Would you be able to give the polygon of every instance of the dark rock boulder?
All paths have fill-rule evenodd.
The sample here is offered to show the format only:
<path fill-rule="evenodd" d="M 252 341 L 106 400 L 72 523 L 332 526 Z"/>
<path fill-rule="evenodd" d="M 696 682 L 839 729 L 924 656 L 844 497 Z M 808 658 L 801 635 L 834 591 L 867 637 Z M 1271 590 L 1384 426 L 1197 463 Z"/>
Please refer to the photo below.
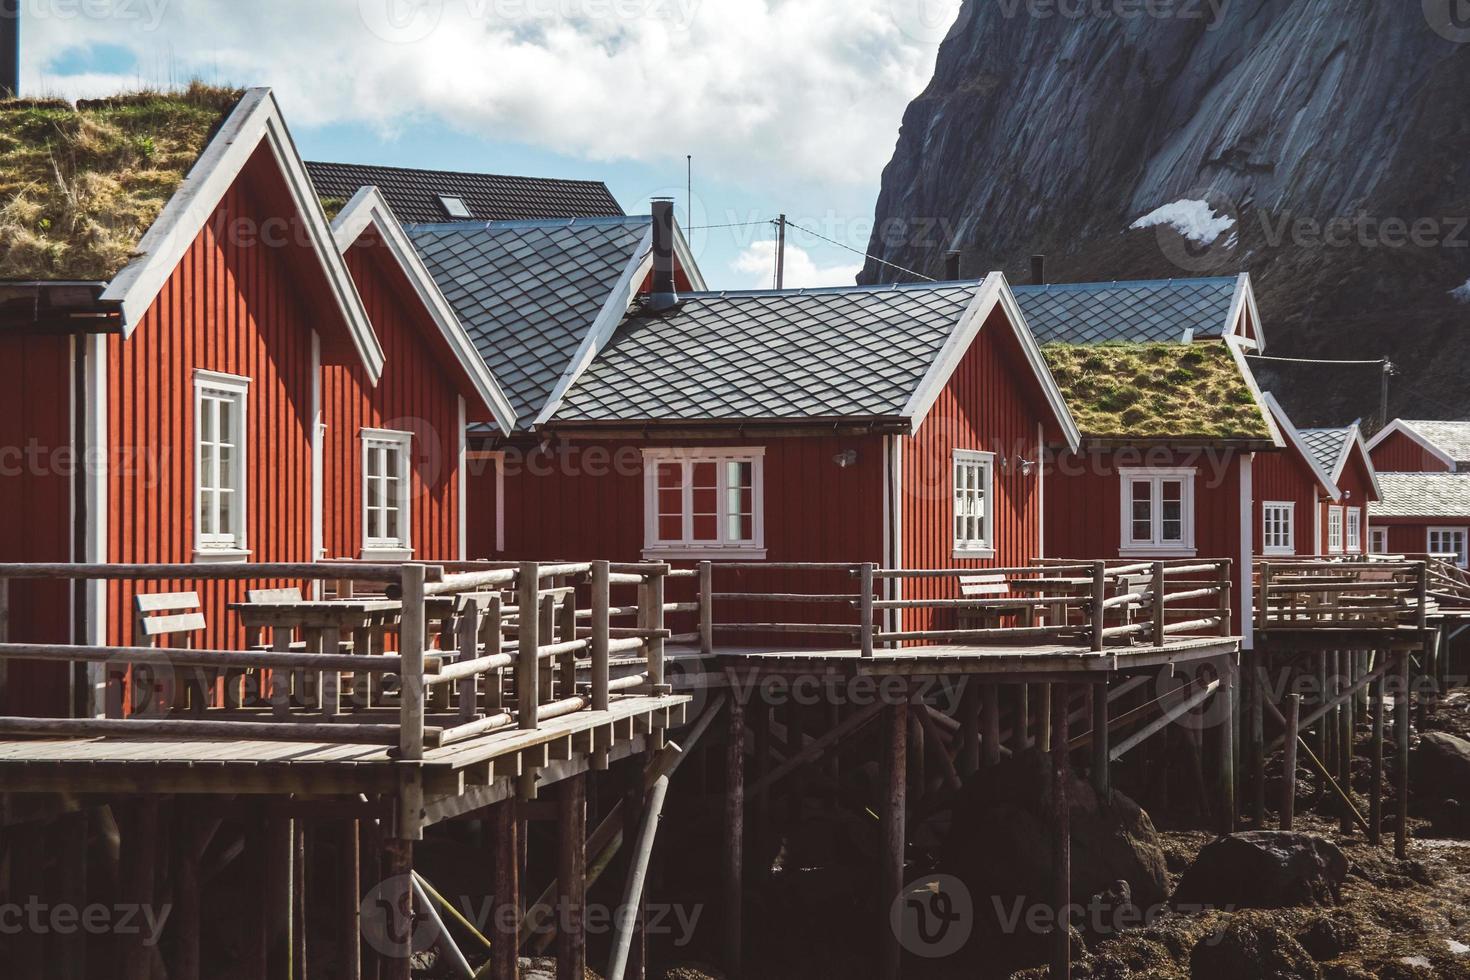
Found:
<path fill-rule="evenodd" d="M 1267 908 L 1335 904 L 1348 871 L 1348 859 L 1335 844 L 1311 834 L 1253 830 L 1224 837 L 1206 846 L 1182 879 L 1172 901 L 1176 907 Z"/>
<path fill-rule="evenodd" d="M 1444 732 L 1431 732 L 1422 736 L 1411 758 L 1410 774 L 1413 794 L 1417 799 L 1439 801 L 1454 800 L 1463 803 L 1470 800 L 1470 742 Z"/>
<path fill-rule="evenodd" d="M 1323 916 L 1310 921 L 1296 935 L 1297 942 L 1318 962 L 1326 962 L 1337 958 L 1347 952 L 1358 948 L 1361 938 L 1361 928 L 1354 922 L 1348 919 Z"/>
<path fill-rule="evenodd" d="M 1290 936 L 1275 927 L 1260 927 L 1235 919 L 1222 932 L 1206 935 L 1192 950 L 1190 960 L 1192 980 L 1316 980 L 1320 980 L 1321 969 L 1304 948 Z"/>

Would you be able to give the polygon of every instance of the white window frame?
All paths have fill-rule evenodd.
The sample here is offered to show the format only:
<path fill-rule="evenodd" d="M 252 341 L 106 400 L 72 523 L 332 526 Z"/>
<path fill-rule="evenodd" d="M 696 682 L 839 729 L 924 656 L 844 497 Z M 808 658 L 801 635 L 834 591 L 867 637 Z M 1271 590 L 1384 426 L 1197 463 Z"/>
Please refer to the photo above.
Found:
<path fill-rule="evenodd" d="M 245 561 L 250 555 L 248 540 L 248 418 L 250 378 L 197 369 L 194 373 L 194 462 L 193 514 L 194 526 L 194 552 L 196 561 Z M 204 482 L 202 441 L 204 414 L 211 409 L 208 402 L 228 401 L 234 405 L 234 428 L 228 435 L 234 454 L 234 485 L 227 489 L 235 499 L 229 530 L 204 534 Z"/>
<path fill-rule="evenodd" d="M 995 453 L 956 449 L 952 452 L 952 498 L 954 506 L 958 506 L 960 468 L 978 468 L 982 476 L 982 485 L 979 489 L 983 505 L 983 514 L 981 518 L 981 536 L 977 539 L 963 539 L 957 530 L 958 513 L 952 510 L 951 521 L 953 542 L 952 557 L 956 559 L 989 559 L 995 557 L 996 551 L 994 510 L 995 504 L 994 481 Z"/>
<path fill-rule="evenodd" d="M 1384 527 L 1369 527 L 1369 553 L 1375 555 L 1389 555 L 1388 544 L 1388 529 Z"/>
<path fill-rule="evenodd" d="M 1448 549 L 1437 548 L 1433 545 L 1435 534 L 1452 534 L 1460 536 L 1462 542 L 1465 546 L 1457 550 L 1459 557 L 1457 565 L 1462 568 L 1470 567 L 1470 528 L 1459 526 L 1434 526 L 1426 529 L 1426 553 L 1431 555 L 1449 553 Z"/>
<path fill-rule="evenodd" d="M 1327 550 L 1329 554 L 1344 554 L 1345 528 L 1344 508 L 1340 506 L 1328 506 L 1327 533 Z"/>
<path fill-rule="evenodd" d="M 1120 555 L 1127 557 L 1192 557 L 1196 555 L 1195 511 L 1195 483 L 1198 469 L 1190 467 L 1147 467 L 1143 468 L 1120 468 Z M 1162 484 L 1171 481 L 1182 482 L 1181 519 L 1182 542 L 1162 541 Z M 1148 482 L 1151 486 L 1151 536 L 1147 541 L 1133 538 L 1133 486 L 1139 482 Z"/>
<path fill-rule="evenodd" d="M 1295 501 L 1264 501 L 1262 507 L 1262 554 L 1269 556 L 1287 556 L 1296 554 L 1295 541 Z M 1285 531 L 1285 544 L 1272 544 L 1273 513 L 1279 519 L 1284 511 L 1284 520 L 1280 521 Z"/>
<path fill-rule="evenodd" d="M 1361 554 L 1363 550 L 1362 521 L 1363 516 L 1361 508 L 1353 507 L 1346 510 L 1345 525 L 1345 550 L 1352 554 Z"/>
<path fill-rule="evenodd" d="M 765 560 L 767 553 L 765 538 L 764 472 L 765 447 L 709 447 L 643 449 L 645 530 L 644 558 L 651 560 L 667 558 L 696 559 L 732 559 Z M 753 539 L 749 541 L 726 541 L 728 515 L 724 509 L 727 498 L 726 465 L 732 462 L 750 463 L 752 472 L 752 523 Z M 687 474 L 690 467 L 699 463 L 715 463 L 718 475 L 717 504 L 720 510 L 716 517 L 720 541 L 697 541 L 693 539 L 693 488 Z M 659 538 L 658 471 L 660 464 L 682 463 L 686 473 L 683 483 L 683 535 L 677 540 Z"/>
<path fill-rule="evenodd" d="M 412 432 L 371 428 L 362 428 L 359 435 L 361 446 L 361 499 L 362 559 L 381 561 L 407 561 L 413 556 L 412 533 Z M 401 493 L 397 502 L 400 534 L 397 538 L 375 537 L 370 535 L 371 516 L 368 504 L 369 453 L 382 450 L 390 450 L 397 453 L 398 469 L 396 476 Z"/>

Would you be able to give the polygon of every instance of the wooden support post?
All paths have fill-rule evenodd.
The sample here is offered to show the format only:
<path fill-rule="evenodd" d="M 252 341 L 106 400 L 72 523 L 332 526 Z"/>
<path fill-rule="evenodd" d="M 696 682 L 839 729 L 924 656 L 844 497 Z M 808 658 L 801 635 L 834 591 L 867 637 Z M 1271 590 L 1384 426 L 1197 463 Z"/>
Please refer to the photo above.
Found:
<path fill-rule="evenodd" d="M 1041 741 L 1041 751 L 1050 753 L 1051 749 L 1053 736 L 1053 694 L 1054 686 L 1050 684 L 1042 684 L 1039 689 L 1040 697 L 1040 716 L 1038 722 L 1038 730 Z"/>
<path fill-rule="evenodd" d="M 1055 980 L 1071 980 L 1071 943 L 1069 910 L 1071 906 L 1071 860 L 1069 783 L 1070 767 L 1068 747 L 1070 739 L 1068 706 L 1070 691 L 1066 685 L 1056 685 L 1055 689 L 1060 696 L 1060 709 L 1054 711 L 1054 730 L 1051 737 L 1053 860 L 1053 895 L 1054 919 L 1050 979 Z"/>
<path fill-rule="evenodd" d="M 520 866 L 520 803 L 514 795 L 490 808 L 489 817 L 494 855 L 493 865 L 495 877 L 490 938 L 492 942 L 491 948 L 489 980 L 518 980 L 519 935 L 521 918 Z"/>
<path fill-rule="evenodd" d="M 294 829 L 293 819 L 268 811 L 265 815 L 265 860 L 264 893 L 260 897 L 266 922 L 262 937 L 265 948 L 268 976 L 290 978 L 292 962 L 292 940 L 294 897 L 294 877 L 293 868 L 295 856 Z"/>
<path fill-rule="evenodd" d="M 337 946 L 342 980 L 360 980 L 362 972 L 361 925 L 361 904 L 362 900 L 360 854 L 360 822 L 356 820 L 344 820 L 338 830 L 338 892 L 336 901 L 339 921 Z"/>
<path fill-rule="evenodd" d="M 754 705 L 745 709 L 745 718 L 751 733 L 750 773 L 754 778 L 745 795 L 751 799 L 751 825 L 746 851 L 753 865 L 763 862 L 771 855 L 769 848 L 772 840 L 771 801 L 774 793 L 760 791 L 759 787 L 765 785 L 772 769 L 771 740 L 772 708 L 758 700 Z"/>
<path fill-rule="evenodd" d="M 9 855 L 8 899 L 17 913 L 11 917 L 4 940 L 6 977 L 29 978 L 51 977 L 46 930 L 30 927 L 23 910 L 31 896 L 39 897 L 47 893 L 50 884 L 47 867 L 46 830 L 43 824 L 34 821 L 5 828 Z M 132 967 L 130 960 L 135 957 L 136 938 L 119 935 L 114 960 L 123 972 L 108 972 L 106 976 L 149 976 Z M 124 849 L 128 848 L 131 825 L 122 827 L 121 842 Z M 125 850 L 122 856 L 124 870 L 131 870 L 135 865 Z M 129 886 L 138 884 L 125 878 L 120 884 L 123 895 L 130 895 Z"/>
<path fill-rule="evenodd" d="M 885 709 L 882 770 L 885 777 L 886 790 L 880 817 L 881 837 L 879 922 L 875 924 L 880 936 L 880 958 L 878 972 L 879 980 L 899 980 L 902 976 L 902 948 L 898 937 L 890 927 L 890 908 L 899 897 L 904 886 L 907 794 L 907 738 L 909 703 L 906 697 Z"/>
<path fill-rule="evenodd" d="M 1221 832 L 1228 835 L 1234 833 L 1236 828 L 1235 749 L 1236 682 L 1237 668 L 1233 657 L 1226 657 L 1221 662 L 1220 685 L 1217 692 L 1219 706 L 1217 722 L 1219 765 L 1219 783 L 1218 788 Z"/>
<path fill-rule="evenodd" d="M 999 690 L 997 685 L 988 683 L 981 688 L 983 708 L 984 736 L 984 764 L 988 769 L 998 765 L 1002 758 Z"/>
<path fill-rule="evenodd" d="M 399 906 L 388 910 L 387 914 L 391 920 L 385 937 L 388 948 L 383 959 L 382 980 L 412 980 L 413 905 L 412 875 L 413 871 L 413 841 L 389 836 L 383 842 L 383 868 L 386 881 L 393 881 L 403 889 L 400 896 L 395 889 L 392 897 L 398 899 Z"/>
<path fill-rule="evenodd" d="M 131 805 L 121 833 L 120 888 L 126 903 L 138 909 L 153 906 L 157 897 L 158 869 L 161 865 L 159 849 L 159 799 L 156 795 L 140 799 Z M 152 961 L 154 950 L 142 944 L 141 933 L 120 934 L 118 963 L 124 980 L 148 980 L 152 975 Z"/>
<path fill-rule="evenodd" d="M 518 657 L 516 679 L 518 726 L 523 731 L 535 730 L 538 726 L 540 694 L 539 632 L 540 606 L 539 593 L 540 567 L 538 562 L 521 562 L 518 574 Z"/>
<path fill-rule="evenodd" d="M 1013 727 L 1013 749 L 1017 752 L 1023 751 L 1029 748 L 1031 743 L 1030 732 L 1030 686 L 1026 684 L 1019 684 L 1014 686 L 1017 694 L 1015 721 Z"/>
<path fill-rule="evenodd" d="M 79 910 L 88 905 L 88 853 L 89 831 L 94 812 L 89 807 L 59 817 L 52 826 L 53 844 L 42 853 L 57 854 L 59 863 L 58 880 L 61 901 Z M 78 936 L 59 943 L 51 952 L 53 972 L 43 974 L 61 980 L 84 980 L 88 976 L 87 961 L 87 944 Z M 39 965 L 32 975 L 42 975 L 45 968 Z"/>
<path fill-rule="evenodd" d="M 698 567 L 699 599 L 699 629 L 701 653 L 707 657 L 714 653 L 714 612 L 713 563 L 709 561 L 701 561 Z"/>
<path fill-rule="evenodd" d="M 1167 640 L 1166 626 L 1167 622 L 1167 579 L 1165 563 L 1161 561 L 1153 563 L 1152 574 L 1152 601 L 1151 605 L 1152 633 L 1153 647 L 1163 647 Z"/>
<path fill-rule="evenodd" d="M 1253 824 L 1256 829 L 1264 829 L 1266 821 L 1266 765 L 1265 702 L 1269 692 L 1270 675 L 1267 654 L 1260 649 L 1249 655 L 1255 661 L 1252 673 L 1253 679 L 1250 704 L 1250 746 L 1253 798 Z"/>
<path fill-rule="evenodd" d="M 591 611 L 592 709 L 599 712 L 608 710 L 610 701 L 609 678 L 610 644 L 610 562 L 603 560 L 593 562 L 591 589 Z"/>
<path fill-rule="evenodd" d="M 652 781 L 649 777 L 651 765 L 641 757 L 636 756 L 624 764 L 625 785 L 621 818 L 622 822 L 622 842 L 636 841 L 645 818 Z M 644 980 L 647 966 L 647 942 L 645 909 L 646 899 L 641 894 L 638 899 L 630 937 L 628 957 L 624 972 L 624 980 Z M 629 874 L 636 859 L 629 846 Z"/>
<path fill-rule="evenodd" d="M 868 562 L 861 565 L 860 570 L 859 603 L 860 607 L 860 650 L 862 658 L 870 658 L 874 656 L 874 598 L 873 594 L 875 573 L 875 563 Z M 901 617 L 902 612 L 895 614 Z"/>
<path fill-rule="evenodd" d="M 1091 596 L 1091 648 L 1093 652 L 1100 652 L 1104 650 L 1106 615 L 1107 568 L 1105 561 L 1097 561 L 1093 565 Z"/>
<path fill-rule="evenodd" d="M 980 676 L 971 674 L 965 681 L 965 687 L 959 702 L 960 726 L 960 748 L 958 770 L 963 777 L 969 778 L 979 771 L 981 760 L 981 725 L 983 710 Z"/>
<path fill-rule="evenodd" d="M 307 822 L 296 818 L 294 825 L 293 885 L 292 889 L 293 905 L 292 944 L 293 980 L 306 980 L 308 975 L 307 894 Z"/>
<path fill-rule="evenodd" d="M 662 631 L 665 626 L 665 592 L 667 566 L 664 570 L 650 575 L 648 593 L 650 625 L 651 630 Z M 661 637 L 657 636 L 648 640 L 648 669 L 650 684 L 656 696 L 669 693 L 665 685 L 665 640 Z"/>
<path fill-rule="evenodd" d="M 558 787 L 558 879 L 559 887 L 557 953 L 557 980 L 584 980 L 587 959 L 585 919 L 587 860 L 586 856 L 587 778 L 585 772 L 563 780 Z"/>
<path fill-rule="evenodd" d="M 1301 698 L 1300 694 L 1289 694 L 1286 699 L 1286 736 L 1283 749 L 1283 780 L 1281 805 L 1279 818 L 1281 831 L 1292 831 L 1294 826 L 1297 762 L 1300 724 Z"/>
<path fill-rule="evenodd" d="M 1092 702 L 1092 768 L 1091 779 L 1093 787 L 1102 801 L 1106 804 L 1111 792 L 1108 683 L 1104 680 L 1093 685 Z"/>
<path fill-rule="evenodd" d="M 188 798 L 178 797 L 175 801 L 175 825 L 172 836 L 174 869 L 173 908 L 168 925 L 172 957 L 168 972 L 169 980 L 200 980 L 200 929 L 201 897 L 199 866 L 199 832 L 195 814 Z"/>
<path fill-rule="evenodd" d="M 1410 689 L 1410 669 L 1411 655 L 1408 650 L 1399 653 L 1398 677 L 1400 690 L 1396 694 L 1396 709 L 1395 734 L 1397 741 L 1396 805 L 1397 819 L 1395 846 L 1396 857 L 1401 860 L 1407 859 L 1409 794 L 1410 731 L 1411 694 Z"/>
<path fill-rule="evenodd" d="M 727 719 L 726 764 L 726 793 L 724 819 L 725 852 L 724 883 L 724 958 L 728 976 L 738 979 L 742 974 L 743 927 L 744 817 L 744 706 L 737 691 L 732 687 Z"/>
<path fill-rule="evenodd" d="M 1328 653 L 1324 651 L 1317 654 L 1317 695 L 1315 707 L 1320 708 L 1330 702 L 1330 692 L 1328 666 Z M 1318 721 L 1317 736 L 1317 757 L 1330 767 L 1330 755 L 1332 727 L 1328 716 L 1324 714 Z M 1319 777 L 1316 799 L 1319 804 L 1328 795 L 1327 774 L 1322 772 Z"/>
<path fill-rule="evenodd" d="M 1338 758 L 1339 768 L 1338 781 L 1344 792 L 1352 796 L 1352 760 L 1354 752 L 1354 700 L 1349 695 L 1337 709 L 1338 737 Z M 1354 655 L 1349 652 L 1341 652 L 1338 656 L 1339 660 L 1337 697 L 1342 698 L 1351 690 L 1350 666 Z M 1354 816 L 1350 808 L 1345 807 L 1340 817 L 1340 832 L 1346 836 L 1354 831 Z"/>
<path fill-rule="evenodd" d="M 1371 775 L 1369 829 L 1370 844 L 1380 846 L 1382 841 L 1384 762 L 1384 735 L 1386 706 L 1385 701 L 1385 678 L 1381 675 L 1370 687 L 1370 699 L 1372 734 L 1371 739 Z"/>
<path fill-rule="evenodd" d="M 1218 615 L 1220 622 L 1220 628 L 1219 635 L 1226 637 L 1233 636 L 1233 585 L 1232 576 L 1233 562 L 1227 559 L 1219 563 L 1220 569 Z M 1251 570 L 1246 566 L 1243 570 L 1243 576 L 1248 577 Z"/>

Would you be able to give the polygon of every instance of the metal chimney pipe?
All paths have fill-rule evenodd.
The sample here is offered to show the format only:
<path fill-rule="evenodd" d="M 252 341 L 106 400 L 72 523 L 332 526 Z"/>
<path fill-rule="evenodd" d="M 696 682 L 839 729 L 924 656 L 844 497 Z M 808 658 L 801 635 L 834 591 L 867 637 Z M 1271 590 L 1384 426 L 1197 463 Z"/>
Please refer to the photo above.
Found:
<path fill-rule="evenodd" d="M 1045 269 L 1045 255 L 1033 255 L 1031 258 L 1031 263 L 1032 285 L 1047 285 Z"/>
<path fill-rule="evenodd" d="M 670 199 L 659 198 L 652 201 L 653 245 L 653 288 L 650 307 L 657 313 L 673 309 L 679 302 L 676 285 L 674 261 L 674 202 Z"/>
<path fill-rule="evenodd" d="M 961 252 L 957 250 L 948 250 L 945 254 L 945 270 L 946 280 L 952 282 L 960 281 L 961 277 Z"/>
<path fill-rule="evenodd" d="M 20 10 L 21 0 L 0 0 L 0 97 L 11 98 L 18 97 L 20 90 Z"/>

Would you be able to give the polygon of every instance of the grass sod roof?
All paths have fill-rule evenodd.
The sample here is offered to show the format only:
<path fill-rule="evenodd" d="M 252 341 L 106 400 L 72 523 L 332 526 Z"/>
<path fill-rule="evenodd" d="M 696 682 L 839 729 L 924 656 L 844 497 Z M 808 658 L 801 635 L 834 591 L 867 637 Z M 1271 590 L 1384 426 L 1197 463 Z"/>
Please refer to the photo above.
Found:
<path fill-rule="evenodd" d="M 242 90 L 218 88 L 196 83 L 176 92 L 146 91 L 72 104 L 59 100 L 0 100 L 0 280 L 110 280 L 128 263 L 141 239 L 243 94 Z"/>
<path fill-rule="evenodd" d="M 1182 344 L 1162 344 L 1046 345 L 1042 352 L 1081 432 L 1085 437 L 1124 440 L 1271 440 L 1268 424 L 1234 358 L 1222 343 Z"/>

